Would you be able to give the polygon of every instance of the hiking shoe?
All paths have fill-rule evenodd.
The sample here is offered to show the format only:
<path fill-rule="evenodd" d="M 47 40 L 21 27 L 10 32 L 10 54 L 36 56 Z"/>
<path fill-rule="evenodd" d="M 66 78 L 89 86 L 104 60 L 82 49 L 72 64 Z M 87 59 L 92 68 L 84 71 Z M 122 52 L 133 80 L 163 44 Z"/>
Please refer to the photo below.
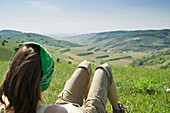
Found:
<path fill-rule="evenodd" d="M 122 106 L 124 105 L 119 102 L 118 103 L 118 105 L 119 111 L 118 109 L 114 109 L 113 105 L 112 107 L 111 105 L 111 113 L 125 113 L 125 110 L 124 109 L 128 107 L 126 106 Z"/>

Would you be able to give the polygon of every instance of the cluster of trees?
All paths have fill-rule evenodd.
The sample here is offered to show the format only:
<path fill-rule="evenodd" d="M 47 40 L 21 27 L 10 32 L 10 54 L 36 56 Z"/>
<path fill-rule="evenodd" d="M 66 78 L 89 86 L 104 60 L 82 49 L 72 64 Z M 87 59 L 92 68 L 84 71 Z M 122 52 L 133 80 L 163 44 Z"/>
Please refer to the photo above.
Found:
<path fill-rule="evenodd" d="M 170 68 L 170 62 L 164 66 L 161 66 L 160 69 L 166 69 Z"/>
<path fill-rule="evenodd" d="M 95 52 L 100 50 L 100 48 L 98 48 L 94 50 Z"/>
<path fill-rule="evenodd" d="M 121 57 L 112 59 L 106 60 L 106 62 L 111 61 L 113 61 L 123 59 L 134 58 L 131 56 L 124 56 L 126 57 Z"/>
<path fill-rule="evenodd" d="M 57 57 L 56 62 L 61 63 L 59 57 L 58 59 Z M 72 64 L 72 62 L 70 61 L 68 61 L 68 64 Z"/>
<path fill-rule="evenodd" d="M 86 50 L 89 51 L 96 48 L 97 47 L 92 47 L 88 49 Z"/>
<path fill-rule="evenodd" d="M 74 60 L 74 58 L 70 56 L 67 58 Z"/>
<path fill-rule="evenodd" d="M 163 57 L 158 57 L 160 58 L 156 58 L 151 60 L 147 62 L 145 62 L 145 65 L 151 66 L 152 65 L 161 64 L 165 62 L 167 60 Z"/>
<path fill-rule="evenodd" d="M 130 64 L 132 67 L 137 66 L 143 66 L 141 65 L 146 66 L 150 66 L 158 64 L 161 64 L 165 62 L 167 60 L 163 57 L 154 58 L 154 55 L 150 56 L 152 57 L 143 57 L 142 59 L 132 60 L 134 61 Z"/>
<path fill-rule="evenodd" d="M 63 53 L 70 51 L 69 47 L 68 49 L 61 50 L 60 52 Z"/>
<path fill-rule="evenodd" d="M 110 56 L 108 55 L 104 55 L 100 56 L 97 56 L 96 59 L 105 58 Z"/>
<path fill-rule="evenodd" d="M 132 64 L 131 62 L 130 65 L 130 66 L 134 67 L 135 66 L 150 66 L 158 64 L 161 64 L 165 62 L 166 60 L 167 59 L 163 56 L 168 55 L 170 55 L 170 49 L 165 51 L 164 51 L 158 54 L 159 55 L 153 54 L 152 56 L 144 57 L 143 57 L 140 59 L 133 60 Z M 168 68 L 169 65 L 165 66 L 165 67 L 164 66 L 160 68 L 167 68 Z"/>
<path fill-rule="evenodd" d="M 2 42 L 2 46 L 5 46 L 5 43 L 8 43 L 8 41 L 4 40 Z"/>
<path fill-rule="evenodd" d="M 75 55 L 81 56 L 90 55 L 95 53 L 92 52 L 86 52 L 88 53 L 83 53 L 77 54 Z"/>

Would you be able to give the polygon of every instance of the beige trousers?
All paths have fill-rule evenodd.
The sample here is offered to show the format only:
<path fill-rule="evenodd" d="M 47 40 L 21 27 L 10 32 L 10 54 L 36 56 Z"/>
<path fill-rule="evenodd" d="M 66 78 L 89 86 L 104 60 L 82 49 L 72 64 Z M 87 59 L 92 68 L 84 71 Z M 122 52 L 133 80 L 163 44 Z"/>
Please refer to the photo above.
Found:
<path fill-rule="evenodd" d="M 73 113 L 70 111 L 74 111 L 75 113 L 75 107 L 77 110 L 78 108 L 77 113 L 106 113 L 105 107 L 107 100 L 108 90 L 109 84 L 110 86 L 113 78 L 111 69 L 109 65 L 105 63 L 106 64 L 101 65 L 96 68 L 95 72 L 91 86 L 90 90 L 88 94 L 87 98 L 83 104 L 83 100 L 85 95 L 86 88 L 91 77 L 92 71 L 90 62 L 84 61 L 78 65 L 75 71 L 69 80 L 67 81 L 65 86 L 63 90 L 60 94 L 58 100 L 56 101 L 56 105 L 57 104 L 64 106 L 68 112 L 69 113 Z M 67 107 L 66 103 L 67 104 L 74 106 L 72 107 Z"/>

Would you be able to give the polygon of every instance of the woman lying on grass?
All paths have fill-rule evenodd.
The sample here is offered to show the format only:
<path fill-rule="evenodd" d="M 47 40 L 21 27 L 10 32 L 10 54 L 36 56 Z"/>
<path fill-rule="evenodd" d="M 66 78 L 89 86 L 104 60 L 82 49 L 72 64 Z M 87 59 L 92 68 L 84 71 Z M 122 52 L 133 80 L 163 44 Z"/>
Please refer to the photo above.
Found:
<path fill-rule="evenodd" d="M 118 101 L 117 93 L 115 83 L 112 74 L 111 68 L 106 64 L 104 64 L 96 68 L 96 69 L 91 87 L 90 86 L 90 80 L 92 72 L 91 65 L 89 62 L 85 61 L 78 65 L 75 71 L 71 77 L 67 82 L 63 90 L 60 94 L 58 99 L 54 105 L 42 105 L 42 99 L 46 92 L 51 82 L 54 69 L 54 62 L 51 56 L 40 44 L 31 42 L 26 42 L 21 44 L 16 48 L 14 53 L 11 58 L 9 68 L 7 72 L 4 80 L 0 88 L 1 113 L 85 113 L 106 113 L 105 107 L 106 103 L 108 97 L 112 106 L 112 113 L 119 113 L 124 112 L 123 107 Z M 6 97 L 9 103 L 5 102 Z M 85 97 L 85 103 L 82 102 Z"/>

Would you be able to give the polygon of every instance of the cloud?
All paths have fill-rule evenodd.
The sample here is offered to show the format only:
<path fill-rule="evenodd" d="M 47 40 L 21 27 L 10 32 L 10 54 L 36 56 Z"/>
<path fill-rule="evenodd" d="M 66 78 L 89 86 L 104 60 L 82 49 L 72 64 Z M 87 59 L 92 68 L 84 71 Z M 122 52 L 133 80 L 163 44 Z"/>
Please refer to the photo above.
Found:
<path fill-rule="evenodd" d="M 55 6 L 47 3 L 48 2 L 34 1 L 29 1 L 28 3 L 33 6 L 38 8 L 42 10 L 49 11 L 56 11 L 60 9 Z"/>

